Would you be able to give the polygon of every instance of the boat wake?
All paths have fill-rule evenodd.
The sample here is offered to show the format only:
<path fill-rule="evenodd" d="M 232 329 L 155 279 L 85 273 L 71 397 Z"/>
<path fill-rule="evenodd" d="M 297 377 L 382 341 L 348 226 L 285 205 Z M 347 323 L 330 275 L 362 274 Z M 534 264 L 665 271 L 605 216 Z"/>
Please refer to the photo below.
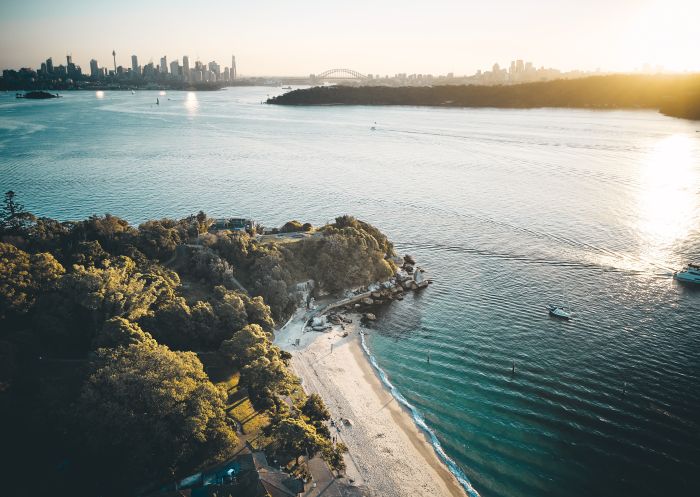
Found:
<path fill-rule="evenodd" d="M 433 448 L 438 456 L 456 478 L 461 485 L 470 497 L 481 497 L 477 490 L 473 487 L 467 476 L 457 464 L 444 451 L 435 433 L 426 423 L 422 415 L 396 388 L 390 381 L 385 373 L 378 364 L 375 357 L 371 354 L 366 343 L 364 333 L 360 333 L 361 344 L 364 351 L 373 367 L 377 372 L 381 381 L 389 390 L 392 396 L 402 405 L 409 410 L 415 423 L 428 437 Z"/>

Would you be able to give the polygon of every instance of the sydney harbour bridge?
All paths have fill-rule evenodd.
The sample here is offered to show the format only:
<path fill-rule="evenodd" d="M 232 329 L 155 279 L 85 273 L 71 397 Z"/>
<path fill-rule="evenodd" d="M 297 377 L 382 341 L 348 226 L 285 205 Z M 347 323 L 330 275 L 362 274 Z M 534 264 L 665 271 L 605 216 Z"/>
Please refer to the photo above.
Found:
<path fill-rule="evenodd" d="M 307 77 L 284 77 L 279 81 L 285 84 L 321 84 L 325 82 L 331 83 L 348 82 L 361 83 L 367 81 L 372 81 L 371 77 L 354 70 L 345 68 L 333 68 L 317 74 L 312 74 Z"/>
<path fill-rule="evenodd" d="M 311 75 L 311 79 L 324 80 L 361 80 L 368 79 L 368 76 L 362 74 L 354 70 L 350 69 L 346 69 L 332 69 L 328 70 L 316 75 Z"/>

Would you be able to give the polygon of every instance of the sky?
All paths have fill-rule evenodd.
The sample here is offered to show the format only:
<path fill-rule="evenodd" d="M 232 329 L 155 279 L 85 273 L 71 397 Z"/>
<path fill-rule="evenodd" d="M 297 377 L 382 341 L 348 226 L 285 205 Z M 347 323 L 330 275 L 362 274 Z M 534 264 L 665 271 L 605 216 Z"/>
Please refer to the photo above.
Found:
<path fill-rule="evenodd" d="M 166 55 L 169 61 L 188 55 L 190 60 L 215 61 L 227 67 L 235 53 L 239 76 L 318 74 L 332 68 L 350 68 L 365 74 L 425 73 L 463 75 L 489 69 L 495 62 L 507 67 L 511 60 L 522 59 L 540 66 L 569 70 L 633 71 L 647 65 L 671 71 L 700 71 L 700 27 L 700 0 L 491 0 L 483 1 L 461 0 L 257 0 L 253 1 L 175 0 L 0 0 L 0 68 L 38 67 L 47 57 L 65 65 L 65 55 L 71 53 L 75 62 L 87 70 L 91 58 L 111 67 L 111 51 L 116 50 L 118 65 L 130 66 L 130 55 L 137 54 L 142 65 Z"/>

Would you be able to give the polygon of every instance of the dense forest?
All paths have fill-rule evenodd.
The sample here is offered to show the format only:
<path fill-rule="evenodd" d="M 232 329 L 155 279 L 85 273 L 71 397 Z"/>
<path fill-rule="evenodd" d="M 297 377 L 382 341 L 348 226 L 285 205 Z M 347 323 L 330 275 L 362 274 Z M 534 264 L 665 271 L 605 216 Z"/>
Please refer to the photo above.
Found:
<path fill-rule="evenodd" d="M 13 192 L 7 192 L 0 216 L 0 438 L 3 444 L 4 495 L 131 495 L 152 485 L 163 485 L 207 465 L 229 458 L 240 444 L 237 423 L 227 408 L 232 392 L 246 394 L 261 422 L 260 446 L 292 461 L 300 455 L 319 453 L 335 468 L 342 468 L 342 444 L 332 444 L 325 422 L 329 415 L 320 397 L 305 395 L 288 367 L 290 355 L 272 344 L 275 322 L 288 317 L 302 297 L 295 289 L 295 283 L 314 278 L 317 291 L 332 293 L 385 278 L 393 274 L 393 246 L 376 228 L 346 215 L 319 229 L 307 226 L 313 236 L 287 243 L 263 243 L 254 231 L 209 233 L 210 221 L 203 212 L 184 219 L 148 221 L 136 227 L 110 214 L 67 223 L 26 213 Z M 214 370 L 236 380 L 228 390 L 210 376 Z"/>
<path fill-rule="evenodd" d="M 700 74 L 669 76 L 614 75 L 500 86 L 455 85 L 424 87 L 411 87 L 363 86 L 357 87 L 339 86 L 319 87 L 295 90 L 270 99 L 266 103 L 285 105 L 406 105 L 462 107 L 526 108 L 555 107 L 606 109 L 656 109 L 669 116 L 692 119 L 700 119 Z"/>

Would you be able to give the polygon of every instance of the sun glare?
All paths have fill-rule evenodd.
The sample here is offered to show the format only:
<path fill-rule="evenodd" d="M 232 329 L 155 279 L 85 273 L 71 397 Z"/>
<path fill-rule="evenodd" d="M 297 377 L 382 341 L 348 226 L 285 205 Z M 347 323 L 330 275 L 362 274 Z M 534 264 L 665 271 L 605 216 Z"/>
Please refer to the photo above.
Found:
<path fill-rule="evenodd" d="M 646 241 L 650 251 L 657 253 L 647 254 L 658 258 L 675 242 L 688 236 L 692 228 L 693 213 L 698 208 L 697 201 L 698 178 L 693 168 L 693 143 L 687 135 L 673 135 L 658 142 L 653 148 L 643 166 L 641 173 L 641 181 L 642 185 L 639 197 L 639 219 L 638 228 L 642 236 Z"/>
<path fill-rule="evenodd" d="M 193 115 L 197 114 L 199 107 L 199 102 L 197 96 L 195 92 L 188 92 L 185 99 L 185 106 L 189 115 Z"/>
<path fill-rule="evenodd" d="M 666 70 L 679 71 L 698 69 L 697 50 L 699 37 L 697 22 L 700 17 L 700 3 L 696 0 L 656 0 L 640 10 L 639 15 L 631 20 L 628 31 L 624 33 L 622 42 L 625 46 L 630 62 L 641 67 L 648 63 L 652 68 L 661 67 Z"/>

